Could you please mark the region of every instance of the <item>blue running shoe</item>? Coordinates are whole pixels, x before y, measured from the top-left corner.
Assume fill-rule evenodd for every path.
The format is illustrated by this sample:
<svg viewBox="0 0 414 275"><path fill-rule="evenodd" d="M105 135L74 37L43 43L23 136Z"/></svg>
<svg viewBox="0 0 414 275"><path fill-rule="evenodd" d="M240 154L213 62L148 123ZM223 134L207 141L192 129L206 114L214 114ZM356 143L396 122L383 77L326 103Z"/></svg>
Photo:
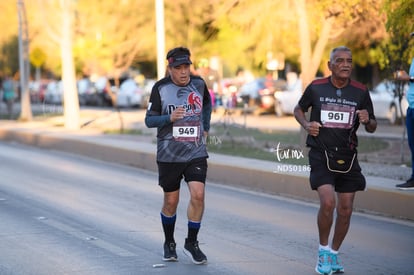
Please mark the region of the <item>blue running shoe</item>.
<svg viewBox="0 0 414 275"><path fill-rule="evenodd" d="M318 274L327 275L331 275L332 273L331 263L330 258L331 254L330 251L324 250L319 250L318 259L315 269L315 270Z"/></svg>
<svg viewBox="0 0 414 275"><path fill-rule="evenodd" d="M344 267L342 266L337 254L335 254L331 253L330 258L331 256L331 268L333 273L344 273Z"/></svg>

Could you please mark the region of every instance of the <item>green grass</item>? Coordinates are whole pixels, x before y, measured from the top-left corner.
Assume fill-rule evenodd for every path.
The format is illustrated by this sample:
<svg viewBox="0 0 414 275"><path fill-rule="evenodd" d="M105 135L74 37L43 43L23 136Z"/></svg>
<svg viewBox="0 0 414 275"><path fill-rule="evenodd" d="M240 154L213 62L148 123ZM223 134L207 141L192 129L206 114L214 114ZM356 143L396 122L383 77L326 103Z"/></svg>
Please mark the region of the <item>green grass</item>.
<svg viewBox="0 0 414 275"><path fill-rule="evenodd" d="M296 144L300 142L300 138L299 134L290 131L272 130L264 130L253 128L247 128L232 126L224 126L220 124L212 124L213 133L221 136L225 135L229 135L233 137L251 137L260 142L266 142L270 143L275 142L275 143L279 142L284 143L296 143Z"/></svg>
<svg viewBox="0 0 414 275"><path fill-rule="evenodd" d="M209 138L207 141L209 152L257 159L269 161L279 161L294 164L307 164L307 158L302 150L296 145L300 143L300 134L287 131L273 130L262 130L251 128L246 128L230 126L225 126L217 124L212 126ZM278 147L279 149L279 153L275 152Z"/></svg>
<svg viewBox="0 0 414 275"><path fill-rule="evenodd" d="M358 137L359 144L358 145L358 151L362 153L368 153L377 151L382 150L388 148L388 143L385 141L379 138L367 137Z"/></svg>
<svg viewBox="0 0 414 275"><path fill-rule="evenodd" d="M295 132L275 130L262 130L258 129L234 127L235 126L212 125L211 135L207 141L209 152L219 153L221 154L245 157L270 161L279 161L283 163L300 165L308 163L307 152L306 148L301 143L300 138L300 134ZM359 144L358 151L361 153L367 153L385 149L389 146L386 141L377 138L359 137ZM278 152L275 150L278 148Z"/></svg>

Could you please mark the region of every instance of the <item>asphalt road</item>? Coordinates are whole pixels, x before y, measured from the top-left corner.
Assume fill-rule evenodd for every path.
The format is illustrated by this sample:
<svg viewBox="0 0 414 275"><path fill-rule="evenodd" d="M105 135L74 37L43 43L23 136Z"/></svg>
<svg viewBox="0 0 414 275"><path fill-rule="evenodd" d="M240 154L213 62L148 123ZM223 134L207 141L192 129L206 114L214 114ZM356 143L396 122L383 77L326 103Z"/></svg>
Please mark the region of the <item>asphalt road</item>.
<svg viewBox="0 0 414 275"><path fill-rule="evenodd" d="M199 238L201 247L208 257L209 264L201 266L194 265L181 251L186 231L186 204L188 200L188 190L182 187L180 206L178 210L176 239L178 244L179 263L165 263L161 262L163 235L161 229L159 213L162 199L161 189L157 185L157 175L151 172L55 151L42 150L11 143L0 143L0 274L166 274L170 275L187 274L314 274L314 265L316 260L317 238L315 217L317 210L316 205L283 198L225 187L217 183L207 183L206 210ZM414 223L355 213L348 237L341 250L346 274L411 274L414 269L412 258L414 254ZM166 264L159 268L154 268L153 264Z"/></svg>

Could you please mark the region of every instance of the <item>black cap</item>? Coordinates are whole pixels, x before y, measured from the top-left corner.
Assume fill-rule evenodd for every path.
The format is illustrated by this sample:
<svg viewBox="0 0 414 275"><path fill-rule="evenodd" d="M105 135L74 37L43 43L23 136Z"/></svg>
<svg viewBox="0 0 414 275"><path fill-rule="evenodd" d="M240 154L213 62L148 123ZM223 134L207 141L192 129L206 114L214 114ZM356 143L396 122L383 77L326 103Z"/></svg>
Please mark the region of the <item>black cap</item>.
<svg viewBox="0 0 414 275"><path fill-rule="evenodd" d="M167 53L167 57L166 58L168 62L168 66L173 67L180 66L178 65L185 64L192 64L190 57L191 56L190 52L187 48L183 47L178 47L173 49L172 49Z"/></svg>

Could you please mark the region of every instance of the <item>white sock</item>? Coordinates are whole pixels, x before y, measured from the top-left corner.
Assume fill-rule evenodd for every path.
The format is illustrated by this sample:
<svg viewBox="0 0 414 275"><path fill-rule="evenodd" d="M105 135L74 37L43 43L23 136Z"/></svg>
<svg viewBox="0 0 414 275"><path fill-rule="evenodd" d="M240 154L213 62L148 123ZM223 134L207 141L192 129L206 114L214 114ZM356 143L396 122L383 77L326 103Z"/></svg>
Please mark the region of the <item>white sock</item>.
<svg viewBox="0 0 414 275"><path fill-rule="evenodd" d="M335 255L339 254L338 253L338 251L331 249L331 253Z"/></svg>
<svg viewBox="0 0 414 275"><path fill-rule="evenodd" d="M329 245L324 246L320 244L319 245L319 250L324 250L329 251L330 249Z"/></svg>

